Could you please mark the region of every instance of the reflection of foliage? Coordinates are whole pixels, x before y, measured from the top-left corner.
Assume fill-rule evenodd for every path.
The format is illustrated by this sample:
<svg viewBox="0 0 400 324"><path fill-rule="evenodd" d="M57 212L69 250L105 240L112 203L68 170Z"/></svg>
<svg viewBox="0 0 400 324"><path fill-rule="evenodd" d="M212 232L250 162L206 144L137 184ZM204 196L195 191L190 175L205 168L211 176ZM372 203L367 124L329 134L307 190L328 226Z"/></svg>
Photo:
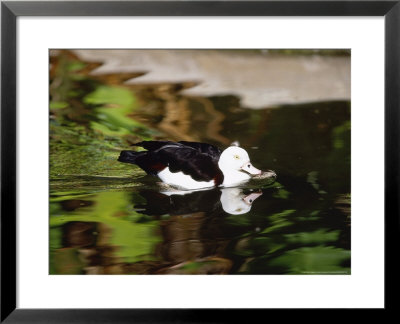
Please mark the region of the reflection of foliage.
<svg viewBox="0 0 400 324"><path fill-rule="evenodd" d="M128 116L136 107L136 102L133 93L127 89L115 86L101 86L83 98L84 103L101 107L94 108L94 114L97 118L97 120L91 122L91 128L109 136L118 136L129 135L144 127L142 125Z"/></svg>
<svg viewBox="0 0 400 324"><path fill-rule="evenodd" d="M136 105L135 94L127 87L122 84L122 80L142 75L144 73L132 73L121 77L120 84L115 85L115 74L110 75L106 74L98 76L92 75L88 73L99 65L81 60L71 52L67 51L62 51L56 55L51 56L50 85L50 111L53 116L52 119L58 122L57 126L69 126L72 128L78 125L83 125L87 127L91 123L101 127L104 122L105 126L118 129L122 127L126 128L124 134L128 134L133 131L136 126L144 127L133 120L128 118L127 114L132 112ZM70 124L64 125L68 120Z"/></svg>
<svg viewBox="0 0 400 324"><path fill-rule="evenodd" d="M137 104L134 92L121 83L125 80L142 75L144 73L127 73L118 75L114 74L92 75L88 73L98 67L100 63L82 61L70 51L61 51L51 56L50 84L50 174L52 178L70 174L118 176L126 173L128 166L117 163L116 158L118 147L124 147L127 140L136 140L151 139L156 132L148 129L138 122L128 116L136 108Z"/></svg>
<svg viewBox="0 0 400 324"><path fill-rule="evenodd" d="M264 193L267 200L261 201L254 207L255 211L251 214L243 215L239 218L227 217L228 226L248 228L247 232L243 233L232 251L232 257L241 258L242 264L238 273L306 273L310 272L321 273L350 273L350 262L349 241L343 238L349 236L349 229L346 225L348 215L347 201L341 200L336 201L333 209L327 210L325 206L332 206L332 202L328 202L324 200L316 200L304 207L303 198L311 199L307 190L314 192L311 184L308 190L303 183L302 187L292 191L290 187L284 189L291 192L291 200L285 195L277 196L276 191L282 190L281 185ZM272 198L283 201L276 206L286 206L288 209L278 210L267 202ZM326 251L327 255L323 256Z"/></svg>
<svg viewBox="0 0 400 324"><path fill-rule="evenodd" d="M285 235L287 243L309 244L316 243L334 242L338 239L339 233L339 231L328 231L325 229L318 229L318 230L311 232L303 232L288 234Z"/></svg>
<svg viewBox="0 0 400 324"><path fill-rule="evenodd" d="M292 224L293 223L287 220L287 216L295 212L295 210L286 210L284 211L279 213L273 214L269 216L271 222L271 226L268 227L261 232L262 233L267 233L275 231L277 229L288 226Z"/></svg>
<svg viewBox="0 0 400 324"><path fill-rule="evenodd" d="M126 262L133 262L141 260L151 260L155 244L160 241L156 233L156 223L149 221L145 223L139 223L135 222L141 217L130 205L129 200L130 195L124 192L103 192L95 195L83 196L79 198L91 201L90 206L76 209L72 211L68 212L60 208L52 208L58 212L53 212L50 218L50 246L53 251L59 251L61 244L61 229L63 225L72 222L86 222L101 223L103 229L91 234L95 237L96 243L96 248L104 246L108 246L116 248L113 254L114 261L111 263ZM57 257L57 252L53 252L51 262ZM59 204L64 201L57 201L50 204ZM82 266L86 265L82 262Z"/></svg>
<svg viewBox="0 0 400 324"><path fill-rule="evenodd" d="M149 101L144 105L134 113L134 117L146 123L149 127L161 130L168 138L173 140L202 141L222 145L229 145L232 141L221 134L222 124L226 117L217 107L219 107L211 99L204 97L192 97L170 93L169 95L161 95L156 92L153 99ZM146 97L146 91L140 87L132 86L133 88L138 89L138 93L141 98ZM188 85L183 84L183 87L189 87L194 85L189 83Z"/></svg>
<svg viewBox="0 0 400 324"><path fill-rule="evenodd" d="M331 247L318 246L316 247L307 247L291 250L280 256L270 261L270 267L290 268L289 273L294 274L350 274L348 267L343 267L342 263L349 260L350 256L350 252L345 250Z"/></svg>
<svg viewBox="0 0 400 324"><path fill-rule="evenodd" d="M284 235L275 234L266 236L265 230L259 235L247 238L245 247L237 245L236 254L246 257L245 265L240 271L244 273L332 273L350 274L350 251L330 245L338 240L340 234L338 230L330 231L323 229L319 229L314 231L283 234ZM275 226L274 230L280 229Z"/></svg>
<svg viewBox="0 0 400 324"><path fill-rule="evenodd" d="M335 149L350 149L349 145L346 145L349 143L350 127L350 121L345 121L342 125L338 126L333 130L333 134L334 140L333 145Z"/></svg>

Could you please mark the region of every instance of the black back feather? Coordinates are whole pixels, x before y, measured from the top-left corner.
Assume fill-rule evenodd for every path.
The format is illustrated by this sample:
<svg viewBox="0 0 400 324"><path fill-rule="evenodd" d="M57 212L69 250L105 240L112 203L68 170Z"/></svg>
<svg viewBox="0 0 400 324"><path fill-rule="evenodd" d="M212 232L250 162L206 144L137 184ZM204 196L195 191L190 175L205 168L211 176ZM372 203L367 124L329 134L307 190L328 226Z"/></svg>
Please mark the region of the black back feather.
<svg viewBox="0 0 400 324"><path fill-rule="evenodd" d="M211 157L214 162L218 163L220 156L222 152L219 148L213 145L205 143L193 142L184 141L180 141L179 143L184 145L189 146L199 151L200 153L205 154Z"/></svg>
<svg viewBox="0 0 400 324"><path fill-rule="evenodd" d="M218 166L218 162L221 151L213 145L203 143L180 141L182 142L160 141L144 141L132 145L142 147L148 150L142 152L122 151L118 161L136 164L149 174L155 175L167 166L171 172L177 172L182 171L184 174L189 175L196 181L205 181L216 180L217 184L222 183L223 177L222 173ZM136 157L132 158L133 154ZM125 158L126 155L130 158Z"/></svg>

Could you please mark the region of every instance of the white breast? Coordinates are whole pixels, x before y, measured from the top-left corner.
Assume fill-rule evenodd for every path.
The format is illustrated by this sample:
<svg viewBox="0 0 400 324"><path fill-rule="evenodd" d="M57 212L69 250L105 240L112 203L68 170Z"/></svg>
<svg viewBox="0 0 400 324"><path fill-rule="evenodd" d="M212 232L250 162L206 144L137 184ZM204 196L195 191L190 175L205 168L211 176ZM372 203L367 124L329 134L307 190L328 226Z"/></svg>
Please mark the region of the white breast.
<svg viewBox="0 0 400 324"><path fill-rule="evenodd" d="M178 172L174 173L170 171L168 167L158 173L158 176L163 182L173 186L179 187L187 189L199 189L207 187L213 187L215 184L213 180L209 181L197 181L191 178L190 176L186 175L182 172Z"/></svg>

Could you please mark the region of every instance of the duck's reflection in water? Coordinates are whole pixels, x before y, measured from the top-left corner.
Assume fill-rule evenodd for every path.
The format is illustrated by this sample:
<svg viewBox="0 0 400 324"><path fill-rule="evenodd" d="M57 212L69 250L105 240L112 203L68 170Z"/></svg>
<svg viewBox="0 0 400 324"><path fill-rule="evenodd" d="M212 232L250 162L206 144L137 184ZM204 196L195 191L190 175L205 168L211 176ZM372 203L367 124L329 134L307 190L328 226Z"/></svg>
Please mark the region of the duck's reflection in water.
<svg viewBox="0 0 400 324"><path fill-rule="evenodd" d="M221 189L222 193L220 200L223 210L227 213L234 215L238 215L248 213L250 210L254 201L262 195L262 191L255 192L251 192L245 195L242 190L238 188L224 188L226 189Z"/></svg>
<svg viewBox="0 0 400 324"><path fill-rule="evenodd" d="M142 213L154 216L162 216L160 224L162 239L156 252L157 256L163 260L163 266L157 269L154 273L185 274L196 274L229 273L233 262L227 256L227 247L234 238L233 233L224 230L224 221L226 214L237 215L244 214L249 212L255 200L262 195L261 191L251 191L247 192L239 188L225 188L190 192L186 191L179 192L175 191L162 192L145 191L140 194L147 199L147 204L142 206Z"/></svg>
<svg viewBox="0 0 400 324"><path fill-rule="evenodd" d="M145 214L153 216L168 215L181 215L202 212L216 214L220 214L224 212L233 215L238 215L248 213L251 209L253 202L262 195L262 191L251 189L247 191L241 188L215 188L207 190L201 190L191 191L187 190L183 191L174 190L157 192L152 190L143 190L139 194L146 199L146 204L137 206L137 210Z"/></svg>
<svg viewBox="0 0 400 324"><path fill-rule="evenodd" d="M109 243L112 236L111 228L100 222L89 222L73 221L62 225L62 249L57 250L56 258L67 258L68 264L60 273L73 273L102 274L217 274L230 273L241 264L236 264L229 252L241 234L227 228L226 217L249 213L255 200L262 195L262 191L248 190L237 188L214 188L209 190L195 191L171 191L145 190L138 192L146 202L138 206L137 201L137 193L135 193L134 203L136 211L143 215L143 219L136 221L140 223L150 221L157 221L157 234L161 240L156 244L152 254L146 261L126 262L117 256L117 252L120 247ZM130 237L139 247L146 238L136 237ZM67 206L68 210L83 203L73 202Z"/></svg>

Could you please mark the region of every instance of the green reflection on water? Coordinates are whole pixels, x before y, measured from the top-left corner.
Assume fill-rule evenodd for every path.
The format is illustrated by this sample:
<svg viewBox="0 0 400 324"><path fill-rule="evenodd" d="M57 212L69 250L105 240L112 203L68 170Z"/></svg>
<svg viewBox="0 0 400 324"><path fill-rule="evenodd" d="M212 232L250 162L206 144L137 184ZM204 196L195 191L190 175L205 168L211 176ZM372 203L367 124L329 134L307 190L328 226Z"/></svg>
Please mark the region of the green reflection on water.
<svg viewBox="0 0 400 324"><path fill-rule="evenodd" d="M112 256L107 256L114 263L128 263L153 259L154 246L158 243L160 239L157 235L157 222L150 221L145 223L138 223L137 221L141 215L134 211L134 207L129 200L129 194L126 192L100 192L96 194L79 196L79 200L75 199L69 199L55 202L51 202L51 205L61 205L61 208L53 207L53 211L50 219L50 243L51 249L56 250L62 245L62 235L60 235L60 231L65 224L73 222L101 223L101 227L95 227L89 232L82 231L78 229L74 232L63 232L64 240L69 242L69 248L73 248L77 249L77 253L81 250L89 250L92 254L103 253L97 249L104 247L113 248ZM85 267L94 266L88 260L84 258L84 252L82 252L84 261L81 260L82 272ZM86 243L76 243L81 235L83 238L81 241ZM85 241L85 237L89 236L93 240ZM53 260L58 256L56 251ZM54 264L53 268L58 268Z"/></svg>

